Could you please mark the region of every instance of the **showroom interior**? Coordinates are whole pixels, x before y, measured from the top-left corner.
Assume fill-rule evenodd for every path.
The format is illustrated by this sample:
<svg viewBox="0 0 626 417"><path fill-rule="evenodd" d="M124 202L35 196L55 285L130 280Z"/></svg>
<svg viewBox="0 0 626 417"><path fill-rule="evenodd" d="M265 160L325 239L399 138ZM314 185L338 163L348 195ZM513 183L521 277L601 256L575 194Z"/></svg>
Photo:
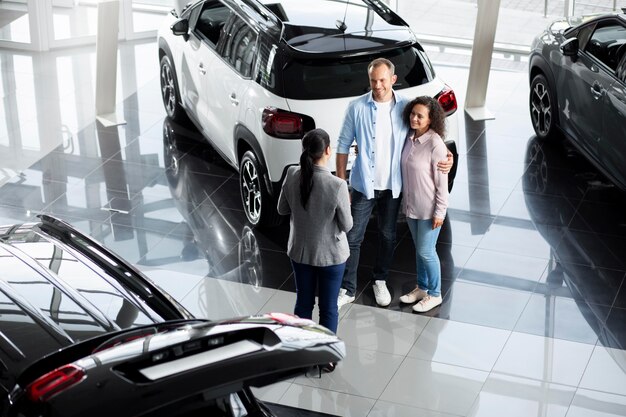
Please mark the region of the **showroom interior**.
<svg viewBox="0 0 626 417"><path fill-rule="evenodd" d="M436 247L442 264L443 305L425 314L415 314L397 299L415 284L415 251L406 222L398 221L396 250L388 282L393 300L388 308L377 307L371 288L372 261L376 251L376 227L370 222L362 249L356 302L342 307L337 335L346 343L346 357L332 374L298 376L253 391L261 400L302 410L302 415L432 417L475 416L536 416L591 417L626 416L626 193L610 182L565 139L541 141L535 136L529 111L528 56L533 39L555 19L574 14L605 13L626 6L624 0L498 0L494 41L480 58L489 62L482 117L466 113L467 95L481 93L469 80L480 0L381 0L411 25L439 76L455 91L458 103L458 167L447 216ZM174 0L119 0L115 64L97 57L98 30L106 30L97 16L104 0L1 0L0 5L0 225L37 221L35 216L44 212L64 220L129 261L199 318L220 319L272 312L293 312L295 285L287 252L288 220L273 228L250 226L241 207L239 175L202 137L192 124L180 124L167 119L161 96L156 34L166 14L181 3ZM99 77L109 76L108 90L98 91ZM97 104L104 93L112 108Z"/></svg>

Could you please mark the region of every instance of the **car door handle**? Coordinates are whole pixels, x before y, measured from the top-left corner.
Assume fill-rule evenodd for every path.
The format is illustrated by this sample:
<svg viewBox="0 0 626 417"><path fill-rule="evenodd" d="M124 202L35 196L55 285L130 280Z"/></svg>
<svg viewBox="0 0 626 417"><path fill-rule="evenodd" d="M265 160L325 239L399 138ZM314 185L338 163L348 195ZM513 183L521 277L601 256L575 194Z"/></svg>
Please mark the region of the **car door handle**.
<svg viewBox="0 0 626 417"><path fill-rule="evenodd" d="M204 64L202 63L201 62L198 66L198 71L203 75L207 74L206 73L206 69L204 68Z"/></svg>
<svg viewBox="0 0 626 417"><path fill-rule="evenodd" d="M603 94L603 90L600 84L596 82L594 82L594 83L590 89L591 90L591 94L593 95L595 99L599 99Z"/></svg>
<svg viewBox="0 0 626 417"><path fill-rule="evenodd" d="M239 100L236 98L236 94L235 93L231 93L229 97L230 100L233 105L237 106L239 104Z"/></svg>

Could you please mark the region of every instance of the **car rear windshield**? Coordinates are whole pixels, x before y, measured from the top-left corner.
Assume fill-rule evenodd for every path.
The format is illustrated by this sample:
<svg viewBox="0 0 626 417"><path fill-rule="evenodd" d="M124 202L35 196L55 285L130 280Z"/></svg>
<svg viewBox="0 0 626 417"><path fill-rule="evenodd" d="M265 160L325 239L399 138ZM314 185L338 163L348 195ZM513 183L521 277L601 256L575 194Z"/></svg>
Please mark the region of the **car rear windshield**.
<svg viewBox="0 0 626 417"><path fill-rule="evenodd" d="M427 83L434 78L434 72L430 63L424 52L413 46L387 52L376 56L366 55L354 58L342 59L298 59L287 61L282 71L283 79L284 97L294 99L308 100L319 99L328 99L344 97L359 96L369 91L369 82L367 74L367 66L374 58L383 57L393 62L395 66L395 72L398 77L394 89L399 90Z"/></svg>

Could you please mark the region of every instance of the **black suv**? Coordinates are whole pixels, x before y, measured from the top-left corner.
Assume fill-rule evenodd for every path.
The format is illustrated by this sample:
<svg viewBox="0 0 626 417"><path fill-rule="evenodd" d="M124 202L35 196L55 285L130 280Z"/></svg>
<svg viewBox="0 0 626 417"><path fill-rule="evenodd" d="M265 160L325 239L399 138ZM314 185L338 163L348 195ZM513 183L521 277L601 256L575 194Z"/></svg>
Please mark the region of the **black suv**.
<svg viewBox="0 0 626 417"><path fill-rule="evenodd" d="M230 165L239 171L243 208L251 225L277 223L276 200L281 182L288 166L298 164L301 148L300 140L306 131L318 127L329 131L334 149L348 103L369 90L367 66L374 58L385 57L395 64L398 81L393 87L407 97L426 95L437 97L449 116L447 145L456 155L457 122L455 112L457 105L454 92L438 78L427 56L407 23L380 0L195 0L179 14L173 12L162 26L158 41L162 97L168 116L175 120L188 116ZM334 170L334 157L328 164ZM349 158L348 169L354 159L353 155ZM454 179L454 168L449 179Z"/></svg>

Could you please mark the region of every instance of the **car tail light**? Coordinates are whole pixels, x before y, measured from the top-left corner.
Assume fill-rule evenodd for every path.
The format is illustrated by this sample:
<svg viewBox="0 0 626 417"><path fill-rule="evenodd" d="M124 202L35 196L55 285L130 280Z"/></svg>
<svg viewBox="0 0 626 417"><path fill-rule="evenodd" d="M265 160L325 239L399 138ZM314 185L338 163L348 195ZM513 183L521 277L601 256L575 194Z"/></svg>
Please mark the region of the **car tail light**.
<svg viewBox="0 0 626 417"><path fill-rule="evenodd" d="M79 383L84 379L85 375L84 371L79 367L69 364L56 369L42 376L27 386L26 391L28 398L32 401L45 401L65 390Z"/></svg>
<svg viewBox="0 0 626 417"><path fill-rule="evenodd" d="M444 109L446 116L453 114L457 109L457 102L455 94L453 90L449 87L445 86L443 90L438 94L435 97Z"/></svg>
<svg viewBox="0 0 626 417"><path fill-rule="evenodd" d="M262 121L263 129L267 134L278 138L293 139L300 139L303 135L305 130L309 130L312 129L308 126L308 117L303 115L278 109L274 107L267 107L263 110L262 117Z"/></svg>

